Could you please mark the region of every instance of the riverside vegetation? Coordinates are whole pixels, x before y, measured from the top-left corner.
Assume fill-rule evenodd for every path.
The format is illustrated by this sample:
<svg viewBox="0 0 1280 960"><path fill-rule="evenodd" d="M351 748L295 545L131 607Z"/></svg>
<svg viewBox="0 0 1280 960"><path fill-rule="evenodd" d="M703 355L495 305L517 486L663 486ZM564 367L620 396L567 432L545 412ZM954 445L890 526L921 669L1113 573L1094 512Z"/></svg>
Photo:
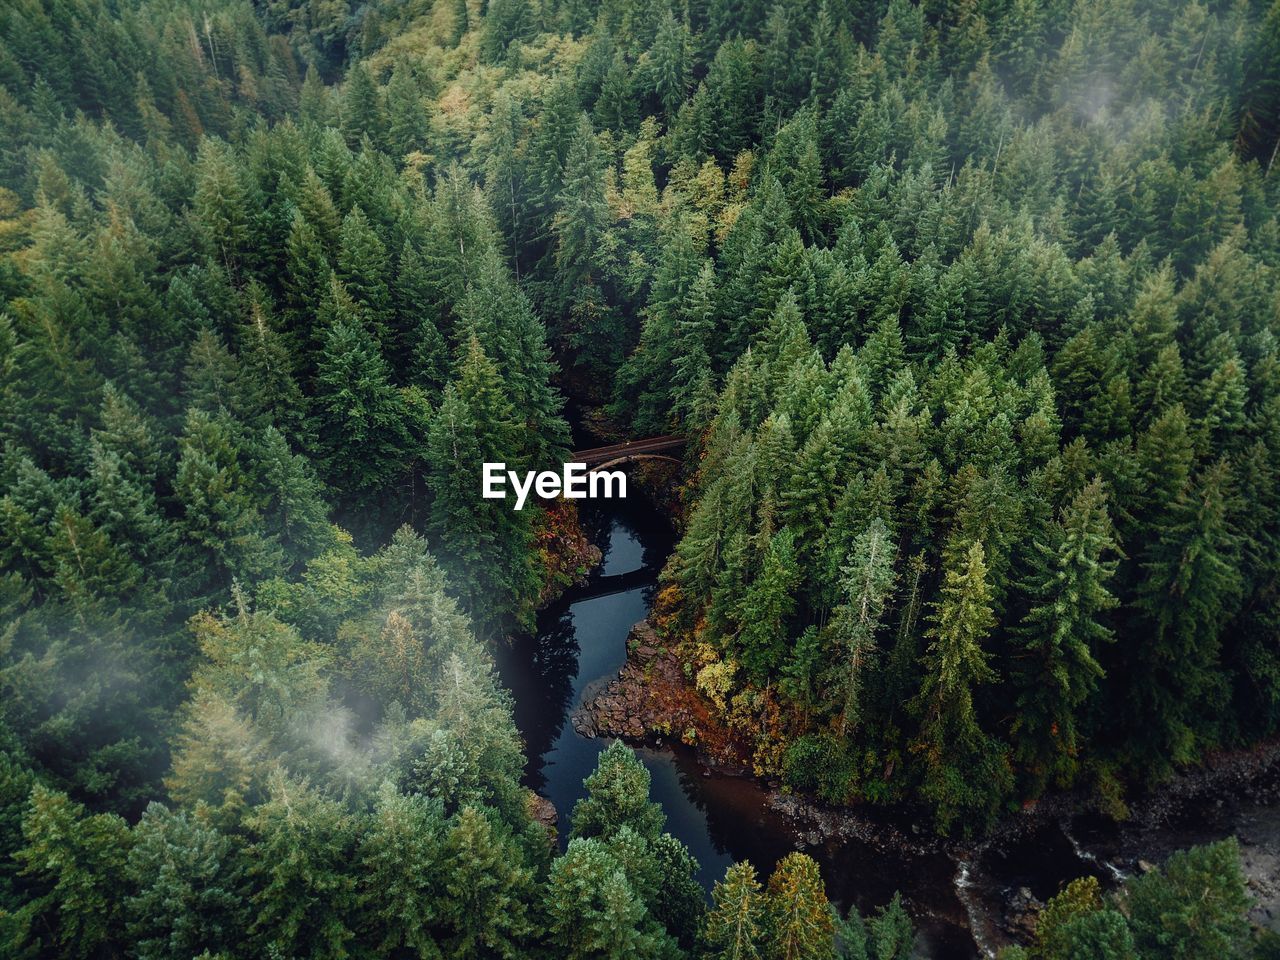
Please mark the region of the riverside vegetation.
<svg viewBox="0 0 1280 960"><path fill-rule="evenodd" d="M907 958L915 948L900 900L865 918L832 910L813 860L792 853L763 884L749 864L734 865L706 904L688 852L664 830L641 764L621 745L608 748L557 849L531 815L520 743L484 644L529 623L572 535L572 512L480 498L481 463L540 470L565 459L564 388L635 432L689 435L688 520L661 599L662 628L709 701L751 746L757 770L825 800L922 809L939 833L972 834L1049 789L1078 788L1121 817L1126 796L1210 751L1274 737L1280 724L1280 221L1280 4L1119 1L611 0L11 0L0 12L0 944L14 958L482 957ZM1184 853L1113 895L1073 883L1043 911L1030 958L1274 957L1275 941L1253 931L1233 844Z"/></svg>

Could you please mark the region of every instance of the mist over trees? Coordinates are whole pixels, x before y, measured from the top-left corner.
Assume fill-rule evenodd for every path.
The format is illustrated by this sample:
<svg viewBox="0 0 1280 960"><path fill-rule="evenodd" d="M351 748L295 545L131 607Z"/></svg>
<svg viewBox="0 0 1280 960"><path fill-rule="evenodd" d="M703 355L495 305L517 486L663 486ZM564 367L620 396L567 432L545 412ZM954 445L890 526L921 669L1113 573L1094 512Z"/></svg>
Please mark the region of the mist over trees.
<svg viewBox="0 0 1280 960"><path fill-rule="evenodd" d="M0 941L13 957L904 957L914 950L910 919L898 899L866 918L832 911L813 860L793 853L766 877L738 863L705 902L689 851L667 833L642 765L621 745L608 748L557 849L531 817L521 743L485 644L529 623L554 574L545 551L557 518L478 497L479 463L553 466L571 449L564 396L601 409L631 435L678 432L690 438L680 542L664 576L664 636L763 774L830 804L865 803L917 812L941 834L976 835L1020 804L1069 787L1119 816L1129 796L1217 748L1249 746L1280 729L1280 220L1280 6L1273 2L708 2L13 0L0 14ZM1248 957L1247 900L1233 850L1196 851L1111 897L1075 884L1050 905L1027 956Z"/></svg>

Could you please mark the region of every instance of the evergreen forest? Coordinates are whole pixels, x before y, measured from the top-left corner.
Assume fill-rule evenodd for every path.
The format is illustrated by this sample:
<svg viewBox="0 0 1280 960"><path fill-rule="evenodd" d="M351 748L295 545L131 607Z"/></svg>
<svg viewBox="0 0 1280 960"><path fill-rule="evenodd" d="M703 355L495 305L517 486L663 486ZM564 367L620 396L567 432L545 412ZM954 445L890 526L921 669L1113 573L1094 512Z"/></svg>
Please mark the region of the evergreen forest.
<svg viewBox="0 0 1280 960"><path fill-rule="evenodd" d="M817 861L797 850L766 869L739 861L707 892L632 749L614 741L550 835L526 781L526 749L492 655L585 571L569 546L584 536L572 503L482 500L481 463L558 470L587 416L606 440L683 437L670 500L677 537L650 619L711 716L749 758L749 773L824 807L911 818L942 843L974 841L1025 809L1066 796L1115 821L1182 771L1280 738L1280 0L4 0L0 5L0 956L17 960L405 960L904 960L921 955L910 905L898 897L867 912L830 900ZM1189 849L1111 889L1081 877L1049 901L1010 960L1264 960L1280 956L1279 937L1254 928L1237 843L1230 839Z"/></svg>

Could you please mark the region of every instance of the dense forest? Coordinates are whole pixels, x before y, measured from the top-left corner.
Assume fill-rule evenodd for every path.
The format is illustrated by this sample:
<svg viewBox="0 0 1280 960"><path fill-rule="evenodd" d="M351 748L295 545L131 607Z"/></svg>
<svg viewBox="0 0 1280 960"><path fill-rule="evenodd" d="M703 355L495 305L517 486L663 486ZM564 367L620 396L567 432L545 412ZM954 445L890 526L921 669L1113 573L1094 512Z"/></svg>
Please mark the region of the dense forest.
<svg viewBox="0 0 1280 960"><path fill-rule="evenodd" d="M756 773L826 802L912 810L941 835L974 835L1046 792L1070 789L1117 818L1131 796L1219 748L1247 747L1280 731L1280 3L1149 0L683 0L7 0L0 15L0 954L17 958L498 957L908 958L913 922L898 899L865 917L830 906L815 861L792 853L766 878L737 863L705 902L692 857L648 798L649 774L626 746L608 747L556 844L533 816L521 742L489 652L577 573L562 554L576 521L564 503L514 511L478 495L481 462L553 468L571 449L566 396L629 436L687 435L680 542L666 571L655 622L719 717L750 748ZM1274 956L1244 921L1248 900L1233 843L1194 849L1105 896L1089 879L1070 885L1043 910L1029 959Z"/></svg>

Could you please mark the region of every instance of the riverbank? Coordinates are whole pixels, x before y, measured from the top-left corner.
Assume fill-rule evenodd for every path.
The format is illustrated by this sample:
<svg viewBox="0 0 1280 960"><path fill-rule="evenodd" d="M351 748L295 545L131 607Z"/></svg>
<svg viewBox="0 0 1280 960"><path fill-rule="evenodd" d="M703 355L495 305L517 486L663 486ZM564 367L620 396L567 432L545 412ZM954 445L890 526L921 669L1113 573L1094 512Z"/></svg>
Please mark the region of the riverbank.
<svg viewBox="0 0 1280 960"><path fill-rule="evenodd" d="M781 790L776 783L759 781L768 807L787 821L798 848L837 849L851 842L902 858L934 858L943 853L956 865L953 884L979 951L989 955L1003 945L1028 939L1039 906L1073 877L1092 873L1106 886L1116 888L1127 876L1150 868L1178 849L1236 834L1241 846L1242 864L1256 903L1251 915L1256 924L1276 930L1280 917L1280 740L1245 749L1211 754L1200 767L1177 774L1158 789L1131 802L1126 821L1106 818L1082 791L1054 794L1002 819L988 836L972 844L934 837L927 826L894 818L878 810L834 809ZM753 778L750 749L723 721L687 678L680 657L666 647L648 620L635 624L627 639L627 659L615 676L590 685L570 720L579 736L618 738L633 744L661 747L677 740L693 748L701 765L717 774Z"/></svg>
<svg viewBox="0 0 1280 960"><path fill-rule="evenodd" d="M695 749L700 763L709 768L732 774L750 774L750 755L737 737L717 718L711 708L685 678L681 662L673 652L665 648L648 620L633 625L627 639L627 659L615 678L603 678L584 691L583 704L570 716L575 730L582 736L615 738L657 746L675 740Z"/></svg>
<svg viewBox="0 0 1280 960"><path fill-rule="evenodd" d="M602 561L603 553L591 540L582 525L576 505L566 499L546 502L534 531L540 566L545 571L543 585L537 600L537 608L541 610L560 598L567 590L585 583Z"/></svg>

